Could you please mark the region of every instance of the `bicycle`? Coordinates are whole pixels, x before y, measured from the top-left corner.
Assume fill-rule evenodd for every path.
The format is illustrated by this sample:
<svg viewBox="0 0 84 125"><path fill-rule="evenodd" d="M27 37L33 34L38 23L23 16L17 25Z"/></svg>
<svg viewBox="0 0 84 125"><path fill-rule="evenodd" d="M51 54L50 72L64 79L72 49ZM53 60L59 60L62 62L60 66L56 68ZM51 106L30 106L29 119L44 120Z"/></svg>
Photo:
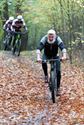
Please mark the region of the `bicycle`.
<svg viewBox="0 0 84 125"><path fill-rule="evenodd" d="M15 43L12 49L12 54L14 55L15 53L18 57L20 55L21 43L21 32L15 32L13 33L17 36L16 37Z"/></svg>
<svg viewBox="0 0 84 125"><path fill-rule="evenodd" d="M16 54L18 56L20 56L21 46L21 35L26 33L28 31L20 32L16 32L15 30L14 34L16 35L16 40L14 45L12 49L12 53L13 55Z"/></svg>
<svg viewBox="0 0 84 125"><path fill-rule="evenodd" d="M60 59L49 59L47 60L43 60L50 63L50 76L48 86L49 84L49 90L50 90L53 103L55 103L55 101L58 89L57 88L57 79L56 66L56 61ZM61 59L60 60L61 62Z"/></svg>
<svg viewBox="0 0 84 125"><path fill-rule="evenodd" d="M10 50L11 46L10 44L9 46L9 44L11 37L11 32L9 32L11 31L7 32L5 38L3 42L4 46L4 50Z"/></svg>

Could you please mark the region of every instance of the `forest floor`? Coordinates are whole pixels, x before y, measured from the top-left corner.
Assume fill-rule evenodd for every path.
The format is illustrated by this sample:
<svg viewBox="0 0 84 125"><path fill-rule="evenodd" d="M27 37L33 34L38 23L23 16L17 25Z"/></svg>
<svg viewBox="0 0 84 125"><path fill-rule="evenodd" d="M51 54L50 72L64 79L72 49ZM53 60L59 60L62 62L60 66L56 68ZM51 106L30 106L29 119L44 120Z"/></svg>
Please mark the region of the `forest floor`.
<svg viewBox="0 0 84 125"><path fill-rule="evenodd" d="M84 125L84 73L80 68L80 67L72 65L67 61L64 63L62 63L62 70L61 91L61 95L57 98L56 103L52 103L52 102L49 89L47 84L45 84L44 79L43 72L41 66L41 64L36 63L34 54L36 53L32 52L28 52L25 54L21 53L21 57L16 57L11 54L10 52L6 52L2 51L1 53L0 51L0 125Z"/></svg>

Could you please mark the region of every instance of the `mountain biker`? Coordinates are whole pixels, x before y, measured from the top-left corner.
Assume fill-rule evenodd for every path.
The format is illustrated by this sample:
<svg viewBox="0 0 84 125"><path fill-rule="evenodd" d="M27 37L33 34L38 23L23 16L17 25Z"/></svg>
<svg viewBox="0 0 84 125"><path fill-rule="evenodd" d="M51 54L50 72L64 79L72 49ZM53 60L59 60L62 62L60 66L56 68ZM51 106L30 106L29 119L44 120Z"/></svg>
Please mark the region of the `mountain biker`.
<svg viewBox="0 0 84 125"><path fill-rule="evenodd" d="M23 32L21 31L23 27L26 31L27 29L27 28L24 20L22 16L23 15L18 15L17 17L13 22L11 28L13 32ZM14 33L13 48L14 47L17 36L18 35Z"/></svg>
<svg viewBox="0 0 84 125"><path fill-rule="evenodd" d="M40 43L38 47L37 48L37 52L36 50L37 56L37 61L41 63L42 61L42 68L44 72L45 78L45 83L49 82L48 81L48 77L47 64L45 61L45 60L53 58L55 59L59 59L57 60L56 61L56 68L57 72L56 70L57 74L57 87L59 91L60 86L61 74L60 65L60 61L58 53L58 48L60 48L62 52L62 60L66 60L66 50L64 44L62 40L59 36L57 36L56 32L52 29L51 29L46 33L48 34L43 37L42 38L40 41ZM44 52L42 58L41 60L41 50L43 50L44 48Z"/></svg>
<svg viewBox="0 0 84 125"><path fill-rule="evenodd" d="M3 27L4 31L5 29L6 34L10 33L10 35L9 46L11 44L12 38L11 26L14 19L13 15L12 17L11 15L9 18L5 23Z"/></svg>

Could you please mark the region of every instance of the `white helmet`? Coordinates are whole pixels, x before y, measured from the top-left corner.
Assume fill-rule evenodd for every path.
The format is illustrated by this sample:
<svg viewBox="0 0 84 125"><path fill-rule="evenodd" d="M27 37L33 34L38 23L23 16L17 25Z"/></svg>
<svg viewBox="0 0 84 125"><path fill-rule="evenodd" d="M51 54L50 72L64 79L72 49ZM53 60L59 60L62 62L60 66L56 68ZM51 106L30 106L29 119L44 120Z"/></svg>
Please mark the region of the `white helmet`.
<svg viewBox="0 0 84 125"><path fill-rule="evenodd" d="M22 15L18 15L17 18L17 19L22 20L23 19Z"/></svg>
<svg viewBox="0 0 84 125"><path fill-rule="evenodd" d="M50 34L56 35L56 34L55 30L51 29L47 32L48 36Z"/></svg>
<svg viewBox="0 0 84 125"><path fill-rule="evenodd" d="M56 34L55 30L51 29L47 32L48 42L50 44L51 44L55 42L56 38ZM53 35L53 37L52 42L49 38L49 35Z"/></svg>
<svg viewBox="0 0 84 125"><path fill-rule="evenodd" d="M12 21L14 20L14 17L10 16L12 17L9 17L9 20Z"/></svg>

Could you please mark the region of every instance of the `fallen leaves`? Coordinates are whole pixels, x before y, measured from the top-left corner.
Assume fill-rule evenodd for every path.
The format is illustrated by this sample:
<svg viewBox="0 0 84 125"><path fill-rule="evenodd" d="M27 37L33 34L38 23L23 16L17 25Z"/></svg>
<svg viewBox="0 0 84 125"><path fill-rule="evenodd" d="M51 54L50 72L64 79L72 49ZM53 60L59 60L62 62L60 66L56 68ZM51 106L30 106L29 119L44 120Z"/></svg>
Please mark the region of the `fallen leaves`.
<svg viewBox="0 0 84 125"><path fill-rule="evenodd" d="M84 123L84 74L79 67L71 66L70 64L66 63L67 64L62 64L62 71L61 92L61 96L57 98L57 100L55 104L53 104L50 95L49 89L47 85L45 85L43 78L43 72L40 64L38 64L33 61L28 57L24 56L22 56L18 57L20 58L14 57L8 53L4 53L0 54L0 125L5 125L3 124L10 125L83 125Z"/></svg>

